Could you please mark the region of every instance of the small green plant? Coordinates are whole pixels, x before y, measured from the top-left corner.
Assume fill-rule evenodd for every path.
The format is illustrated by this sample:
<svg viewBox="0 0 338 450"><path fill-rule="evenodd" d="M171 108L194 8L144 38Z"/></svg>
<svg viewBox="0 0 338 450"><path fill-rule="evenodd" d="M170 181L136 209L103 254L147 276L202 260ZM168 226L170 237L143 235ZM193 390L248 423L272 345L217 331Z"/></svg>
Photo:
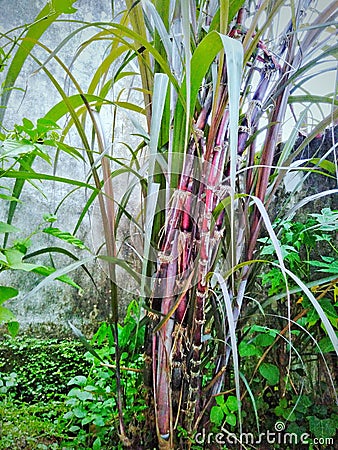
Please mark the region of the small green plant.
<svg viewBox="0 0 338 450"><path fill-rule="evenodd" d="M78 375L72 378L67 384L71 387L66 404L69 410L63 417L64 429L73 437L63 443L66 447L86 448L89 446L94 449L108 448L119 448L117 402L114 358L115 352L114 341L111 328L108 323L103 322L87 346L86 360L91 363L91 368L87 375ZM137 302L133 301L129 305L124 322L118 326L121 354L120 358L122 373L121 383L126 400L124 407L124 418L131 434L139 435L138 439L142 441L142 430L135 427L143 424L145 419L144 414L146 407L143 384L142 372L143 359L140 355L144 337L144 325L138 321L140 312Z"/></svg>
<svg viewBox="0 0 338 450"><path fill-rule="evenodd" d="M236 414L238 411L238 404L236 396L229 395L225 400L224 395L220 395L216 397L216 405L211 408L210 420L215 426L219 428L222 424L226 424L234 427L237 422L237 418Z"/></svg>
<svg viewBox="0 0 338 450"><path fill-rule="evenodd" d="M0 349L0 369L7 378L9 373L14 372L21 375L16 379L16 384L11 387L11 394L15 400L18 400L32 404L43 401L47 402L53 400L62 399L67 392L67 384L70 378L88 369L91 365L85 360L83 348L79 343L65 340L61 341L56 339L18 338L14 339L7 339L1 342Z"/></svg>
<svg viewBox="0 0 338 450"><path fill-rule="evenodd" d="M336 435L337 423L337 410L333 388L329 370L324 375L321 361L318 361L318 352L310 346L314 343L308 339L309 333L298 329L292 331L292 349L291 353L283 347L288 344L283 339L284 330L280 331L256 324L243 329L243 338L239 346L241 361L243 386L242 405L244 432L250 432L258 436L261 431L274 430L277 423L283 423L283 433L294 433L300 438L305 432L309 437L309 444L315 438L331 438ZM330 355L329 353L325 354L327 367L331 370ZM300 348L300 343L307 342L306 347ZM286 448L275 443L274 448Z"/></svg>
<svg viewBox="0 0 338 450"><path fill-rule="evenodd" d="M333 350L331 340L327 337L316 309L307 297L299 294L299 289L290 282L289 287L291 297L290 310L287 309L284 299L286 295L285 280L281 271L276 265L260 275L264 288L268 288L266 301L261 302L260 310L265 315L257 314L257 304L248 310L249 324L243 327L238 348L240 357L243 377L243 415L246 419L244 425L247 430L255 426L258 434L260 423L264 419L264 429L273 429L278 420L285 424L285 432L294 433L299 437L306 432L310 437L310 448L314 448L311 443L314 438L331 438L336 434L337 413L333 383L330 373L334 373L334 363L330 354ZM277 220L274 225L286 267L307 283L334 328L338 330L338 314L336 297L337 281L337 250L335 246L335 238L338 227L337 212L324 207L320 213L309 214L305 221L285 220ZM277 262L274 247L269 239L261 238L261 256ZM319 272L324 272L328 275L323 280L318 277ZM293 320L289 325L284 325L288 320L288 313ZM255 415L246 413L253 408ZM325 358L325 369L321 366ZM280 328L276 327L276 322L280 324ZM273 320L274 326L269 325Z"/></svg>
<svg viewBox="0 0 338 450"><path fill-rule="evenodd" d="M337 257L338 251L335 246L335 234L338 229L338 211L333 211L329 208L323 208L320 214L309 214L309 218L304 222L289 220L278 220L273 224L278 236L283 257L287 267L298 276L305 281L313 281L315 278L312 267L315 267L317 271L338 275ZM268 288L268 295L273 295L285 291L285 283L283 275L279 268L275 267L260 276L263 286ZM258 241L262 244L260 253L262 257L269 257L276 256L274 246L269 238L260 238ZM328 244L323 249L330 255L325 255L321 254L324 243ZM276 259L272 260L277 263Z"/></svg>
<svg viewBox="0 0 338 450"><path fill-rule="evenodd" d="M61 427L56 419L64 413L65 407L63 402L49 401L49 402L30 404L24 403L20 403L16 401L9 401L6 403L0 401L0 405L2 422L2 427L0 433L0 450L7 450L10 448L14 450L19 450L25 448L32 450L52 450L61 449L60 443L65 436Z"/></svg>
<svg viewBox="0 0 338 450"><path fill-rule="evenodd" d="M9 395L9 397L13 397L14 396L13 391L12 393L14 387L18 386L18 375L16 372L12 372L8 374L0 372L0 401L3 402Z"/></svg>

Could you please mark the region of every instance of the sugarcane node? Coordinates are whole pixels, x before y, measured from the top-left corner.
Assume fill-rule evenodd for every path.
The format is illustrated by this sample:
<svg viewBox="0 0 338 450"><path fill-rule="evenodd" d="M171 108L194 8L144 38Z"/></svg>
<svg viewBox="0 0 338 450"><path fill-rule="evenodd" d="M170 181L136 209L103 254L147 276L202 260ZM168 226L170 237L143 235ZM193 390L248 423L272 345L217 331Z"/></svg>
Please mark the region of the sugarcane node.
<svg viewBox="0 0 338 450"><path fill-rule="evenodd" d="M207 211L205 215L205 218L210 222L212 218L212 211ZM215 187L211 186L207 188L211 189L210 190L214 188Z"/></svg>
<svg viewBox="0 0 338 450"><path fill-rule="evenodd" d="M172 361L172 365L171 363L173 369L181 368L182 364L182 362L177 360Z"/></svg>
<svg viewBox="0 0 338 450"><path fill-rule="evenodd" d="M152 359L149 355L143 354L144 361L146 365L148 365L152 363Z"/></svg>
<svg viewBox="0 0 338 450"><path fill-rule="evenodd" d="M181 291L184 286L186 282L186 280L182 279L178 279L175 281L177 289Z"/></svg>
<svg viewBox="0 0 338 450"><path fill-rule="evenodd" d="M200 283L202 287L206 287L207 286L206 275L207 274L203 273L203 276L200 282Z"/></svg>
<svg viewBox="0 0 338 450"><path fill-rule="evenodd" d="M191 196L191 192L189 190L185 190L180 188L181 189L176 190L173 195L180 200L184 200L189 197Z"/></svg>
<svg viewBox="0 0 338 450"><path fill-rule="evenodd" d="M255 107L255 106L259 108L260 109L262 109L263 105L261 101L257 99L254 99L250 102L253 107Z"/></svg>
<svg viewBox="0 0 338 450"><path fill-rule="evenodd" d="M163 252L159 252L158 255L158 259L161 265L162 264L168 264L173 262L175 258L170 254L171 255L167 255Z"/></svg>
<svg viewBox="0 0 338 450"><path fill-rule="evenodd" d="M201 129L196 127L194 128L195 134L196 134L198 138L203 138L204 136L204 131Z"/></svg>
<svg viewBox="0 0 338 450"><path fill-rule="evenodd" d="M238 131L241 133L248 133L246 134L250 135L252 134L252 130L251 127L242 125L241 124L238 128Z"/></svg>
<svg viewBox="0 0 338 450"><path fill-rule="evenodd" d="M190 371L190 379L189 392L196 390L199 386L198 385L198 378L199 372L196 372ZM194 401L196 401L196 399L191 400Z"/></svg>
<svg viewBox="0 0 338 450"><path fill-rule="evenodd" d="M227 185L223 184L223 185L218 186L216 191L218 196L220 200L225 198L227 196L231 194L231 187Z"/></svg>
<svg viewBox="0 0 338 450"><path fill-rule="evenodd" d="M202 344L197 345L193 344L192 347L193 351L199 352L202 348ZM205 321L204 320L202 321L198 321L198 322L202 322L203 325ZM197 322L197 321L195 318L195 322Z"/></svg>
<svg viewBox="0 0 338 450"><path fill-rule="evenodd" d="M200 298L204 298L205 296L205 292L202 292L197 290L196 295L196 296Z"/></svg>
<svg viewBox="0 0 338 450"><path fill-rule="evenodd" d="M223 236L225 229L226 228L223 228L219 230L215 229L214 232L214 239L218 240L223 237Z"/></svg>
<svg viewBox="0 0 338 450"><path fill-rule="evenodd" d="M191 386L189 390L191 394L194 394L199 391L199 386ZM196 400L191 400L192 405L193 404L196 404Z"/></svg>
<svg viewBox="0 0 338 450"><path fill-rule="evenodd" d="M191 360L190 365L192 368L195 367L199 367L201 364L201 360ZM195 373L196 373L196 371L192 371Z"/></svg>
<svg viewBox="0 0 338 450"><path fill-rule="evenodd" d="M194 415L194 408L196 404L196 400L192 399L189 399L187 403L186 414L187 418L191 418L192 419ZM189 392L190 396L192 393L193 392Z"/></svg>
<svg viewBox="0 0 338 450"><path fill-rule="evenodd" d="M159 319L159 315L154 313L155 312L149 311L147 311L147 315L150 319L154 321Z"/></svg>
<svg viewBox="0 0 338 450"><path fill-rule="evenodd" d="M200 233L201 240L203 238L204 238L208 237L209 233L209 230L202 229Z"/></svg>
<svg viewBox="0 0 338 450"><path fill-rule="evenodd" d="M196 325L201 326L203 326L205 323L205 319L195 319L194 321Z"/></svg>
<svg viewBox="0 0 338 450"><path fill-rule="evenodd" d="M174 329L172 333L172 336L175 337L180 338L184 336L184 332L186 331L186 327L183 324L179 323L176 322L175 325Z"/></svg>

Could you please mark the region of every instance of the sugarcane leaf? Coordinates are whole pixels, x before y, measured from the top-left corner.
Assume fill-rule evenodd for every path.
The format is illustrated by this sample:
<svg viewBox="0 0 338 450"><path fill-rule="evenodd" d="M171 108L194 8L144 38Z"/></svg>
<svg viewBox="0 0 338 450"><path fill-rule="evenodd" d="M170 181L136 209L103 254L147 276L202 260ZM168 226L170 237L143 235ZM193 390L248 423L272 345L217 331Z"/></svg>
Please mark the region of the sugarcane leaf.
<svg viewBox="0 0 338 450"><path fill-rule="evenodd" d="M260 432L259 418L258 414L257 405L255 399L255 397L249 384L247 380L242 372L240 372L240 376L242 380L249 395L254 411L256 422L257 429L258 435Z"/></svg>
<svg viewBox="0 0 338 450"><path fill-rule="evenodd" d="M171 62L172 54L172 44L170 38L170 36L162 19L164 12L169 9L168 6L168 2L161 0L155 7L150 0L142 0L142 4L146 6L149 15L152 17L157 34L158 32L159 39L165 50L167 59ZM159 52L160 49L156 47Z"/></svg>
<svg viewBox="0 0 338 450"><path fill-rule="evenodd" d="M288 102L289 104L296 103L306 103L310 102L311 104L316 103L325 103L333 105L338 106L338 100L335 99L331 96L323 96L308 94L310 95L298 95L292 96L292 95L288 97Z"/></svg>
<svg viewBox="0 0 338 450"><path fill-rule="evenodd" d="M284 218L292 219L295 214L297 210L304 206L310 202L320 198L323 198L330 195L335 195L338 193L338 189L331 189L329 190L320 192L306 197L300 201L292 208L288 211Z"/></svg>
<svg viewBox="0 0 338 450"><path fill-rule="evenodd" d="M16 80L22 68L25 61L35 45L34 41L37 41L56 19L63 13L69 14L77 11L72 6L75 0L51 0L40 12L32 24L27 26L26 38L31 38L31 41L24 40L19 46L8 69L4 85L7 89L3 89L1 99L1 105L6 106ZM0 111L0 121L2 123L5 111L3 107Z"/></svg>
<svg viewBox="0 0 338 450"><path fill-rule="evenodd" d="M230 339L232 351L232 355L234 370L235 383L237 404L238 406L238 413L240 425L241 428L241 406L240 383L239 361L238 354L238 349L236 335L236 326L237 322L235 320L232 303L226 281L219 272L215 272L214 274L221 288L223 296L226 312L227 321L228 321Z"/></svg>
<svg viewBox="0 0 338 450"><path fill-rule="evenodd" d="M127 46L121 43L117 48L113 46L111 51L101 64L100 64L95 73L91 81L89 86L88 91L91 94L95 92L95 90L99 84L100 80L104 74L108 72L115 60L128 50ZM128 76L125 71L123 76L120 72L116 77L115 75L114 81L116 82L124 76ZM129 71L129 75L133 74ZM101 92L101 96L102 94L104 92Z"/></svg>
<svg viewBox="0 0 338 450"><path fill-rule="evenodd" d="M119 266L125 270L128 273L139 283L141 282L141 278L139 274L125 261L122 259L115 257L108 256L104 255L98 255L97 258L100 259L109 263L115 264Z"/></svg>
<svg viewBox="0 0 338 450"><path fill-rule="evenodd" d="M95 190L90 195L87 201L83 207L81 211L81 213L74 228L73 233L73 234L77 234L76 233L81 225L81 224L89 210L91 206L99 194L99 192Z"/></svg>
<svg viewBox="0 0 338 450"><path fill-rule="evenodd" d="M132 27L133 36L128 36L134 40L134 44L137 48L137 55L139 64L139 68L143 87L146 91L151 92L152 90L152 79L150 59L149 53L152 53L157 63L162 67L160 60L160 58L166 67L167 68L162 70L167 74L166 70L170 70L167 62L153 44L148 45L148 38L145 21L145 17L143 13L141 2L135 2L132 0L126 0L126 1L130 23ZM145 105L151 105L151 94L144 93L144 101ZM121 30L124 39L128 35L127 28L120 28L119 35ZM151 117L151 109L147 107L147 120L149 126ZM142 52L138 51L141 47ZM158 54L155 56L154 52ZM148 51L143 51L144 49Z"/></svg>
<svg viewBox="0 0 338 450"><path fill-rule="evenodd" d="M150 249L153 226L156 210L157 204L160 185L151 181L151 182L148 188L148 200L146 206L146 222L144 240L143 260L142 265L141 290L141 295L144 296L146 287L147 277L147 269L149 262Z"/></svg>
<svg viewBox="0 0 338 450"><path fill-rule="evenodd" d="M227 69L231 78L231 83L229 83L229 90L231 93L231 115L231 136L230 140L233 150L235 145L234 132L234 123L238 124L238 113L239 105L237 100L240 92L238 86L240 86L241 81L243 54L243 48L240 42L226 36L220 35L217 31L212 31L205 36L195 50L191 58L191 75L189 84L190 88L189 96L190 100L190 117L192 117L194 111L199 90L202 84L202 82L214 59L223 48L229 61L229 67L227 64ZM187 86L185 78L182 83L181 91L181 96L176 106L174 127L173 146L175 153L183 153L185 148L186 120L185 113L186 105L185 100L182 102L181 98L187 99ZM181 161L176 155L173 159L173 165L172 170L174 175L181 173ZM176 186L178 177L173 175L172 180L172 186Z"/></svg>
<svg viewBox="0 0 338 450"><path fill-rule="evenodd" d="M90 344L86 338L80 330L74 325L69 321L67 321L69 326L71 329L73 333L85 347L90 353L100 361L103 363L105 362L101 357Z"/></svg>
<svg viewBox="0 0 338 450"><path fill-rule="evenodd" d="M267 5L269 0L264 0L260 5L259 9L255 13L250 23L250 27L246 30L245 37L243 42L244 52L244 66L246 66L252 55L257 49L258 43L266 29L271 26L274 16L280 12L280 7L284 4L283 0L279 0L275 1L269 10L266 18L265 16L263 25L258 27L258 22L262 15L266 14Z"/></svg>
<svg viewBox="0 0 338 450"><path fill-rule="evenodd" d="M12 193L13 197L17 199L18 201L10 203L8 212L7 217L7 223L11 225L16 210L19 199L25 183L28 178L24 176L15 180L13 189ZM19 172L24 175L29 171L36 157L34 153L25 156L25 157L20 159L20 163ZM3 246L6 247L8 239L8 234L5 234ZM5 176L9 176L13 172L9 170Z"/></svg>
<svg viewBox="0 0 338 450"><path fill-rule="evenodd" d="M67 256L75 261L79 261L79 258L68 250L62 247L61 247L47 246L49 247L44 247L40 249L25 255L23 259L25 260L33 257L45 254L59 253ZM80 267L84 270L91 280L94 286L96 287L96 284L94 279L91 273L84 264ZM81 290L78 286L73 286L75 287Z"/></svg>
<svg viewBox="0 0 338 450"><path fill-rule="evenodd" d="M156 157L158 150L158 142L160 133L162 116L163 114L166 95L168 84L168 77L164 74L155 74L154 81L153 102L152 111L152 115L150 131L149 154L148 184L152 181L154 177L155 163Z"/></svg>
<svg viewBox="0 0 338 450"><path fill-rule="evenodd" d="M41 281L41 282L25 295L23 299L24 301L33 296L37 294L37 292L59 277L67 274L88 263L93 261L96 258L93 256L91 256L78 261L60 269L58 269L54 272L49 275Z"/></svg>
<svg viewBox="0 0 338 450"><path fill-rule="evenodd" d="M14 202L20 202L20 200L12 196L4 194L0 194L0 199L7 201Z"/></svg>
<svg viewBox="0 0 338 450"><path fill-rule="evenodd" d="M145 115L145 111L144 107L141 107L133 103L120 101L115 101L117 102L111 102L115 105L128 111L133 111L143 115Z"/></svg>
<svg viewBox="0 0 338 450"><path fill-rule="evenodd" d="M72 185L77 186L91 190L95 191L97 189L91 184L69 178L61 177L47 174L43 173L34 172L14 171L15 170L9 171L0 170L0 177L12 178L22 180L45 180L59 182Z"/></svg>
<svg viewBox="0 0 338 450"><path fill-rule="evenodd" d="M322 62L324 62L326 57L331 56L336 56L338 49L338 44L329 47L324 51L314 58L313 58L307 63L302 66L298 69L290 76L286 82L281 84L274 94L275 99L282 92L284 91L287 85L295 83L296 79L301 77L302 74L307 72Z"/></svg>
<svg viewBox="0 0 338 450"><path fill-rule="evenodd" d="M229 19L229 8L230 4L229 0L225 0L225 1L220 2L220 23L219 32L222 34L226 34L227 32L228 25Z"/></svg>
<svg viewBox="0 0 338 450"><path fill-rule="evenodd" d="M67 97L67 102L63 100L56 104L46 113L45 118L50 120L57 121L69 112L68 104L70 104L74 110L83 105L84 105L83 98L80 94L75 94ZM94 106L105 104L115 104L108 100L96 95L90 94L85 94L85 97L88 103Z"/></svg>
<svg viewBox="0 0 338 450"><path fill-rule="evenodd" d="M338 120L338 108L335 109L328 115L318 124L317 124L302 142L292 153L286 161L284 161L284 166L290 165L308 144L319 134L325 131L326 128L329 127L332 122ZM278 185L283 177L284 177L285 171L282 170L278 175L275 183ZM298 203L298 207L296 204L296 210L303 205L302 201ZM308 200L304 200L306 205L307 201L311 201L312 197L307 197ZM292 210L292 216L295 212L294 208L291 208L290 213ZM321 195L320 193L317 195Z"/></svg>
<svg viewBox="0 0 338 450"><path fill-rule="evenodd" d="M32 270L33 272L43 276L46 277L54 273L56 270L55 268L46 266L39 266ZM56 278L56 280L60 281L73 287L76 288L79 292L83 292L83 289L68 276L66 275L61 275Z"/></svg>
<svg viewBox="0 0 338 450"><path fill-rule="evenodd" d="M237 13L243 4L244 4L244 0L231 0L228 4L228 19L226 25L228 25ZM209 30L212 31L214 30L222 32L222 31L220 27L220 17L221 19L220 7L219 7L213 17L210 26ZM222 1L221 4L222 6ZM224 29L224 24L223 27Z"/></svg>
<svg viewBox="0 0 338 450"><path fill-rule="evenodd" d="M295 126L291 132L289 137L287 141L283 146L283 148L280 156L277 163L277 166L281 166L285 163L283 162L288 159L294 147L296 140L298 136L298 130L301 125L306 117L306 116L308 109L307 107L302 113L299 118Z"/></svg>
<svg viewBox="0 0 338 450"><path fill-rule="evenodd" d="M330 322L322 308L319 302L314 296L310 289L291 271L285 269L287 275L292 278L295 282L301 289L310 301L317 312L321 320L332 343L334 350L338 356L338 339L334 331Z"/></svg>

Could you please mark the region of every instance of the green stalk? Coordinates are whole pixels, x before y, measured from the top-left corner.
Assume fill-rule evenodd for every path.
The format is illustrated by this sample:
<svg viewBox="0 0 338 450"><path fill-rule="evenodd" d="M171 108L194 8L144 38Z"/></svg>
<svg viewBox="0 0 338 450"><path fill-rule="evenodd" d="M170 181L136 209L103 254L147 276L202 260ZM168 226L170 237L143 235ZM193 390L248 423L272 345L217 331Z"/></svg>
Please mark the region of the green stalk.
<svg viewBox="0 0 338 450"><path fill-rule="evenodd" d="M115 232L115 212L114 193L111 176L110 164L108 159L105 156L102 160L103 180L103 188L105 192L104 196L100 192L99 197L101 215L103 219L106 250L108 258L113 258L108 261L110 287L111 309L112 313L111 320L111 325L113 333L115 346L115 364L116 376L117 404L119 416L120 438L125 445L129 447L129 442L126 434L123 416L123 397L121 383L120 351L118 335L118 322L119 318L118 311L118 296L116 278L116 266L112 261L117 256ZM106 145L104 144L102 131L100 128L93 111L90 107L84 95L81 94L92 122L97 140L100 154L104 154ZM96 169L92 162L91 169L94 176Z"/></svg>

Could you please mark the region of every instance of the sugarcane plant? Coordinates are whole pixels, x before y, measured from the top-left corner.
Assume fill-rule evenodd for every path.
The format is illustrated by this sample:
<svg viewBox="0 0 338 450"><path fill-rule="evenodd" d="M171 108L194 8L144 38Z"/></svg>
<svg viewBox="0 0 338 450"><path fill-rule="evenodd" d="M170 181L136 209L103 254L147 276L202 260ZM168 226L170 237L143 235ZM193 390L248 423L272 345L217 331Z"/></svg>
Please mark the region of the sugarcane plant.
<svg viewBox="0 0 338 450"><path fill-rule="evenodd" d="M60 138L62 143L73 124L78 131L91 171L86 187L94 180L91 195L75 228L75 233L93 202L98 199L104 227L106 254L103 258L108 261L112 300L112 325L115 342L116 374L119 380L118 305L116 265L120 266L140 282L139 293L147 324L145 343L145 383L150 390L147 432L155 431L156 439L148 438L148 444L164 449L189 448L197 431L208 426L210 413L216 397L221 394L232 354L239 421L241 429L239 366L236 343L237 325L251 291L257 269L265 262L259 255L259 238L264 228L272 242L286 286L285 297L290 308L289 279L298 285L313 304L337 352L337 338L322 308L306 285L284 266L281 248L272 225L268 209L286 174L291 170L309 171L311 167L291 165L310 141L337 121L336 91L312 97L306 83L323 72L331 72L338 46L333 40L337 10L336 0L319 10L313 0L270 1L150 0L126 1L126 9L113 22L83 23L53 51L39 42L40 34L31 29L19 44L18 53L21 65L35 44L47 51L48 59L43 62L32 56L39 69L45 72L63 99L45 117L56 122L66 114L71 115ZM121 109L139 113L144 132L136 131L141 140L136 150L126 144L131 154L130 166L108 152L100 123L100 112L105 104L114 107L114 125ZM57 54L75 34L88 28L99 30L83 44L83 49L95 41L107 41L107 50L86 91L82 90L71 69L65 66ZM123 215L144 232L140 274L136 274L130 265L119 258L116 240L120 220ZM132 182L117 207L112 179L122 173L133 175L139 183L144 202L140 221L129 212L127 206L137 183ZM137 67L136 84L129 89L142 93L142 106L116 94L116 86L121 79L134 79ZM61 67L76 93L69 95L48 70L47 63L53 59ZM123 418L123 395L121 385L117 383L119 434L124 445L132 445ZM282 151L277 153L286 121L292 122L291 131ZM304 121L316 108L319 116L311 122L304 133ZM10 68L9 86L15 82L18 71ZM146 171L142 166L144 146L148 147ZM295 148L296 137L303 132L303 142ZM336 190L318 193L317 197L337 194ZM293 206L292 213L314 197ZM91 124L91 140L87 136L86 122ZM288 216L288 207L279 214ZM112 170L112 163L119 165L118 169Z"/></svg>
<svg viewBox="0 0 338 450"><path fill-rule="evenodd" d="M300 34L311 1L291 3L291 15L280 35L269 40L273 21L282 6L281 2L238 5L221 5L213 11L213 3L198 5L176 5L173 16L171 36L175 47L181 46L175 32L184 38L178 62L173 60L181 69L181 84L171 116L162 120L159 148L167 144L170 176L165 180L169 198L161 237L157 241L159 250L148 314L151 319L146 359L148 369L152 374L156 430L160 448L175 448L175 430L179 424L191 436L204 424L216 396L221 392L231 351L236 369L237 364L235 330L247 292L246 288L251 275L251 266L256 260L257 241L263 221L275 245L281 269L286 279L288 275L266 209L281 180L281 174L304 146L276 160L275 156L292 91L316 58L321 59L325 51L313 59L313 43L337 13L332 3L316 19L314 25ZM207 385L203 383L202 369L206 359L213 361L213 374ZM334 110L329 118L323 120L307 138L308 143L321 126L332 121ZM222 291L223 304L215 304L215 285ZM325 315L321 314L330 337L336 341ZM271 174L274 163L279 169L279 176L272 181ZM264 130L258 130L264 116L268 123ZM214 328L214 333L205 332L206 325ZM327 48L327 55L335 52L334 48ZM265 133L259 145L259 131ZM168 123L174 127L172 133L166 127ZM223 271L217 262L221 255ZM153 6L144 1L150 12ZM153 36L160 31L154 27ZM164 98L162 108L166 112Z"/></svg>

